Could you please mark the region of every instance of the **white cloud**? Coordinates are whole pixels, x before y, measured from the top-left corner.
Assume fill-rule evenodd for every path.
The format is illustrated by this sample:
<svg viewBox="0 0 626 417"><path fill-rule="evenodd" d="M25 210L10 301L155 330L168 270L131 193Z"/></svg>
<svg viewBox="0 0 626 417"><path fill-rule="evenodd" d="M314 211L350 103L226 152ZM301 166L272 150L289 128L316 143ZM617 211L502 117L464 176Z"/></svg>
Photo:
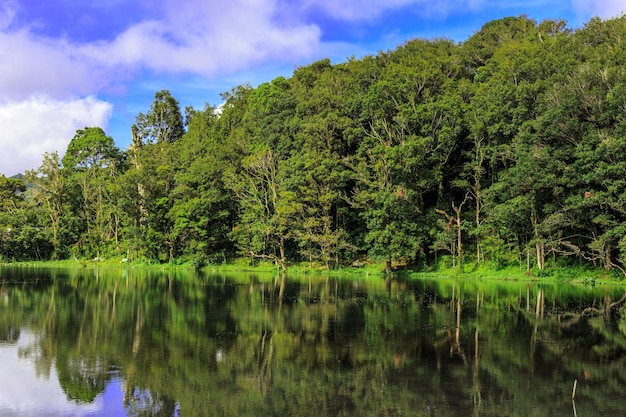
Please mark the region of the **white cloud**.
<svg viewBox="0 0 626 417"><path fill-rule="evenodd" d="M145 71L161 74L194 74L206 77L214 77L268 62L291 62L312 56L317 50L320 40L320 29L283 14L277 0L243 0L231 1L168 0L160 5L162 9L152 12L149 20L138 21L108 41L80 42L67 38L42 37L35 29L37 23L18 22L19 10L6 1L0 8L0 144L0 172L8 175L38 166L43 152L56 151L63 152L76 129L91 125L105 127L112 113L111 105L88 97L104 92L120 93L125 83L139 76L146 76Z"/></svg>
<svg viewBox="0 0 626 417"><path fill-rule="evenodd" d="M0 54L3 58L0 64L0 100L23 100L35 94L43 94L57 98L67 98L72 96L89 94L102 88L106 81L103 71L105 68L97 61L85 60L78 47L65 39L51 39L34 34L29 26L22 24L22 27L16 20L16 6L12 7L13 2L6 2L0 10Z"/></svg>
<svg viewBox="0 0 626 417"><path fill-rule="evenodd" d="M2 150L0 154L0 172L9 176L39 167L44 152L58 151L61 156L78 129L91 126L98 126L106 129L107 123L111 115L112 107L109 103L90 97L65 101L60 101L39 97L17 102L8 102L0 105L0 146Z"/></svg>
<svg viewBox="0 0 626 417"><path fill-rule="evenodd" d="M38 35L27 26L15 28L14 11L6 7L0 11L0 54L3 58L0 64L0 98L23 99L42 92L54 98L63 98L96 93L108 88L114 88L139 73L142 69L160 73L212 76L235 71L251 65L274 60L289 62L299 58L309 58L316 52L320 41L320 31L317 26L304 23L281 12L281 7L276 0L203 1L193 0L171 0L165 3L163 14L148 20L138 21L109 41L83 43L61 38L48 38Z"/></svg>
<svg viewBox="0 0 626 417"><path fill-rule="evenodd" d="M141 22L129 28L108 44L90 45L84 49L85 54L97 60L113 65L137 66L158 72L177 73L194 73L208 76L235 71L254 64L270 60L290 61L299 58L312 56L319 44L320 31L317 26L284 19L276 0L250 0L211 2L192 0L167 1L166 12L162 19Z"/></svg>
<svg viewBox="0 0 626 417"><path fill-rule="evenodd" d="M610 18L619 16L624 13L626 13L626 3L622 0L572 0L572 3L575 9L580 13L584 15L597 16L603 18Z"/></svg>
<svg viewBox="0 0 626 417"><path fill-rule="evenodd" d="M61 40L52 40L37 38L24 29L14 32L0 33L0 56L4 57L0 65L0 84L1 98L6 99L17 100L26 98L34 94L44 93L57 98L64 98L78 94L87 94L102 88L105 79L102 70L98 68L97 63L86 61L79 55L75 53L73 45Z"/></svg>

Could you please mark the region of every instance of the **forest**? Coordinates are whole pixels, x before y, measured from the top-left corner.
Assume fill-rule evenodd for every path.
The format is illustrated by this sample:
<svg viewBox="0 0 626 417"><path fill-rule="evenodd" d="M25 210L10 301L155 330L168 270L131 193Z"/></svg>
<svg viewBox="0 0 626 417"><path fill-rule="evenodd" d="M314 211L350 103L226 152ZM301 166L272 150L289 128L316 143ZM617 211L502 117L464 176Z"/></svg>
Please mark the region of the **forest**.
<svg viewBox="0 0 626 417"><path fill-rule="evenodd" d="M222 95L223 105L183 109L167 89L159 91L132 127L132 145L122 151L100 126L78 130L61 158L57 152L43 154L40 167L15 178L0 177L0 261L83 259L112 259L166 263L192 261L199 265L228 263L237 260L273 262L282 269L295 264L327 269L380 261L389 270L401 266L423 271L444 262L454 267L484 264L497 269L509 265L540 272L554 265L584 265L626 275L626 16L608 20L596 18L573 30L562 20L537 21L521 16L491 21L462 43L446 39L413 39L393 50L335 64L326 59L295 69L290 78L279 77L256 87L241 85Z"/></svg>

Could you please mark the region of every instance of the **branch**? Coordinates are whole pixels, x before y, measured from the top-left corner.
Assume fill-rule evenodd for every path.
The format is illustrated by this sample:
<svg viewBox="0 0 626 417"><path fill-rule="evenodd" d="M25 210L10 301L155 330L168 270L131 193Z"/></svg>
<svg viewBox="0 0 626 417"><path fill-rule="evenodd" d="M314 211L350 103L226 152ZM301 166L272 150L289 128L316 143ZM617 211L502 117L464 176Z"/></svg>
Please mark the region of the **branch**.
<svg viewBox="0 0 626 417"><path fill-rule="evenodd" d="M625 301L626 303L626 293L625 293L620 300L617 301L610 304L610 308L612 309L621 307L621 306Z"/></svg>

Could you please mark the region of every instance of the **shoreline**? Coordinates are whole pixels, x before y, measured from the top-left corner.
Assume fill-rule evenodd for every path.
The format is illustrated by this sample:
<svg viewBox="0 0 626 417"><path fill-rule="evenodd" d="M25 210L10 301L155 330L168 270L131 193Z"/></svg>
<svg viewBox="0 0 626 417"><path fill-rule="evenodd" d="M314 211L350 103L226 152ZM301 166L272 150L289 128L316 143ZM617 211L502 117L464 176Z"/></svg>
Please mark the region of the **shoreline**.
<svg viewBox="0 0 626 417"><path fill-rule="evenodd" d="M534 270L526 271L519 268L511 267L496 269L488 266L467 264L462 272L454 268L441 268L429 270L403 269L392 272L391 278L417 279L428 278L483 280L539 282L558 282L588 285L626 285L626 277L608 272L601 268L592 269L561 266L547 268L543 270ZM261 263L257 265L250 265L242 261L220 264L208 264L199 268L192 261L168 263L125 262L108 260L63 260L59 261L39 261L5 262L0 263L0 267L74 269L125 269L155 271L171 271L213 273L242 273L279 274L282 272L272 263ZM359 268L347 266L337 269L328 270L320 267L304 265L294 265L287 268L286 275L292 277L315 276L336 276L375 278L386 278L384 263L371 263Z"/></svg>

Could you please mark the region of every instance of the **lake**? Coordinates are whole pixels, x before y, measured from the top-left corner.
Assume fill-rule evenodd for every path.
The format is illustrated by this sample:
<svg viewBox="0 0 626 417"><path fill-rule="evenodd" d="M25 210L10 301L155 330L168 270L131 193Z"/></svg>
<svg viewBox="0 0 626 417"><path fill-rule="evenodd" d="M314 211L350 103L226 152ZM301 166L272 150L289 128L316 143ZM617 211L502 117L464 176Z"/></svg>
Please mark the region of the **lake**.
<svg viewBox="0 0 626 417"><path fill-rule="evenodd" d="M617 286L584 287L559 283L511 282L452 279L388 280L378 277L349 278L302 276L295 278L254 274L201 274L131 270L52 269L0 268L0 415L5 416L457 416L625 416L623 397L626 391L626 316L622 311L626 288Z"/></svg>

